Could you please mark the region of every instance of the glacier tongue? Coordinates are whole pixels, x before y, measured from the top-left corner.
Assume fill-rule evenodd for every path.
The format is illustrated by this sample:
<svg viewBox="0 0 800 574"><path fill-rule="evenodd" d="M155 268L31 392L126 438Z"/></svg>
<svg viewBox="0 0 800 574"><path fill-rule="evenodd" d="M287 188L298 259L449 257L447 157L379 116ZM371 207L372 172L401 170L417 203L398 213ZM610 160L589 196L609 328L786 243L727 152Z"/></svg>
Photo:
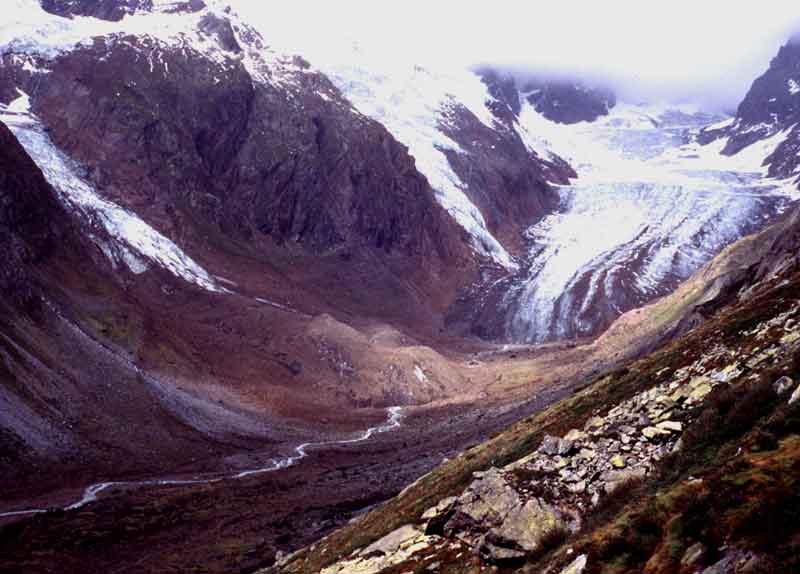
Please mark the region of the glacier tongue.
<svg viewBox="0 0 800 574"><path fill-rule="evenodd" d="M517 342L533 342L595 334L621 313L667 293L733 241L760 228L797 198L797 189L781 181L768 180L762 162L787 135L781 133L730 158L720 154L724 141L701 147L689 137L692 131L719 119L686 107L618 105L609 116L593 122L566 126L551 123L526 104L520 116L519 134L536 153L556 152L570 161L580 175L575 184L561 188L562 208L528 230L529 254L521 272L509 282L511 286L503 298L506 337Z"/></svg>
<svg viewBox="0 0 800 574"><path fill-rule="evenodd" d="M76 173L76 167L50 140L43 130L37 118L29 111L29 97L20 91L20 97L6 106L0 104L0 121L6 123L59 195L63 203L91 223L101 225L109 238L93 236L94 240L114 265L123 265L135 273L141 273L147 270L152 263L159 265L183 280L210 291L223 293L228 291L214 280L211 275L173 243L134 214L99 196L94 189Z"/></svg>

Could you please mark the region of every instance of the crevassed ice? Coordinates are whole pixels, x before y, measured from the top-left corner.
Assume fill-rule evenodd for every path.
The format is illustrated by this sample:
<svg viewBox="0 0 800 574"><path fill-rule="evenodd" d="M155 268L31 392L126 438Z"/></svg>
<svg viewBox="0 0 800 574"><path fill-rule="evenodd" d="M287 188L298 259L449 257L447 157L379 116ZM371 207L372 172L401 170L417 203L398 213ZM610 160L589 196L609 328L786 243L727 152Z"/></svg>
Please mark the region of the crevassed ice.
<svg viewBox="0 0 800 574"><path fill-rule="evenodd" d="M730 157L721 154L725 139L703 147L695 142L685 143L688 132L716 120L691 107L618 105L609 115L594 122L565 126L550 122L525 103L517 129L530 148L542 155L554 151L571 162L580 176L573 185L560 188L562 208L527 231L531 244L527 268L518 276L503 301L507 308L507 334L511 340L535 342L590 333L597 324L597 305L616 315L624 311L619 302L632 299L642 302L665 293L736 239L759 228L799 197L796 188L784 181L769 180L762 162L789 134L785 130ZM731 125L728 118L716 126Z"/></svg>
<svg viewBox="0 0 800 574"><path fill-rule="evenodd" d="M93 238L114 265L123 264L136 274L146 270L150 262L160 265L181 279L213 292L226 292L209 274L170 240L158 232L134 214L99 196L91 186L78 176L74 165L49 139L35 116L30 113L28 96L20 91L20 97L7 106L0 105L0 120L7 124L66 205L94 223L100 223L113 241L109 244L105 239L97 237Z"/></svg>

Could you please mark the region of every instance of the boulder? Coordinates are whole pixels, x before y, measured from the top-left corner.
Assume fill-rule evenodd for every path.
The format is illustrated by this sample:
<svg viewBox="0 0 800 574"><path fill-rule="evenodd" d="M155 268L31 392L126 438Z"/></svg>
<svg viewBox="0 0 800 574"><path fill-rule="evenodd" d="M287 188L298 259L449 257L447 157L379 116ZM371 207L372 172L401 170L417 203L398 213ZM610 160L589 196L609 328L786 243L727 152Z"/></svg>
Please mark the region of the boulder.
<svg viewBox="0 0 800 574"><path fill-rule="evenodd" d="M575 429L571 429L564 437L564 439L570 441L575 442L585 440L589 437L585 432Z"/></svg>
<svg viewBox="0 0 800 574"><path fill-rule="evenodd" d="M604 482L604 488L606 493L609 494L613 492L618 488L629 481L644 478L647 474L647 469L643 467L637 467L633 468L629 468L609 471L604 473L601 477Z"/></svg>
<svg viewBox="0 0 800 574"><path fill-rule="evenodd" d="M669 420L658 423L656 426L657 429L669 432L682 432L683 428L682 423Z"/></svg>
<svg viewBox="0 0 800 574"><path fill-rule="evenodd" d="M650 441L656 440L671 435L670 431L665 430L655 427L649 426L651 427L646 427L642 430L642 434Z"/></svg>
<svg viewBox="0 0 800 574"><path fill-rule="evenodd" d="M486 540L490 542L494 551L487 556L495 562L513 558L512 553L521 553L516 559L536 552L541 549L546 539L554 533L565 530L566 526L554 508L539 499L533 498L521 505L516 506L509 511L500 524L493 528L487 533Z"/></svg>
<svg viewBox="0 0 800 574"><path fill-rule="evenodd" d="M558 455L562 456L571 452L574 446L574 441L564 438L558 438L547 434L544 438L539 450L541 452L553 456Z"/></svg>
<svg viewBox="0 0 800 574"><path fill-rule="evenodd" d="M438 538L425 536L417 527L410 525L405 525L387 535L345 560L327 567L320 571L320 574L352 574L356 572L360 574L376 574L408 560L415 554L429 547L429 545Z"/></svg>
<svg viewBox="0 0 800 574"><path fill-rule="evenodd" d="M710 384L706 383L702 383L693 389L688 397L696 401L701 400L711 392L712 388Z"/></svg>
<svg viewBox="0 0 800 574"><path fill-rule="evenodd" d="M446 535L455 537L476 547L486 559L495 562L504 562L516 560L539 551L548 537L567 527L560 513L548 503L536 498L523 500L519 493L507 483L502 474L496 469L490 469L470 485L454 504L452 517L446 523L443 530Z"/></svg>
<svg viewBox="0 0 800 574"><path fill-rule="evenodd" d="M689 547L684 554L681 560L681 566L692 567L702 560L706 552L706 548L703 544L698 542Z"/></svg>
<svg viewBox="0 0 800 574"><path fill-rule="evenodd" d="M549 435L546 435L543 440L539 450L541 452L552 456L558 454L560 438Z"/></svg>
<svg viewBox="0 0 800 574"><path fill-rule="evenodd" d="M773 385L775 392L779 395L781 395L792 389L794 382L790 377L784 376L775 381Z"/></svg>
<svg viewBox="0 0 800 574"><path fill-rule="evenodd" d="M740 574L744 565L752 561L757 556L752 553L736 549L729 549L719 561L703 570L701 574Z"/></svg>
<svg viewBox="0 0 800 574"><path fill-rule="evenodd" d="M584 554L579 556L570 564L559 573L561 574L583 574L586 568L587 564L587 555Z"/></svg>
<svg viewBox="0 0 800 574"><path fill-rule="evenodd" d="M425 534L430 535L434 534L438 535L442 534L446 523L452 515L453 507L457 499L456 497L449 497L444 499L434 506L425 511L421 517L422 521L426 521Z"/></svg>
<svg viewBox="0 0 800 574"><path fill-rule="evenodd" d="M793 404L799 400L800 400L800 386L797 387L789 399L788 404Z"/></svg>
<svg viewBox="0 0 800 574"><path fill-rule="evenodd" d="M397 551L401 545L418 537L422 533L419 529L412 525L405 525L387 535L365 548L360 554L365 557L376 555L388 555Z"/></svg>
<svg viewBox="0 0 800 574"><path fill-rule="evenodd" d="M584 430L588 431L602 427L605 422L603 418L599 417L592 417L585 422Z"/></svg>

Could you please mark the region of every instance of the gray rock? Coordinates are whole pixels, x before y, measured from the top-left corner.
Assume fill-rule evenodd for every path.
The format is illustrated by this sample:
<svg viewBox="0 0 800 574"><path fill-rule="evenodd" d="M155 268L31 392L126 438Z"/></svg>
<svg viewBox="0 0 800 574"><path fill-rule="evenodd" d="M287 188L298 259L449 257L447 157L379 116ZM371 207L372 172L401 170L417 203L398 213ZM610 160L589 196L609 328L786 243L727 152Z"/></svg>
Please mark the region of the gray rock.
<svg viewBox="0 0 800 574"><path fill-rule="evenodd" d="M706 552L706 548L703 544L698 542L689 547L684 554L681 560L681 565L690 567L696 565L704 556Z"/></svg>
<svg viewBox="0 0 800 574"><path fill-rule="evenodd" d="M670 431L665 430L655 427L650 426L643 429L642 433L648 440L653 441L669 436L671 434Z"/></svg>
<svg viewBox="0 0 800 574"><path fill-rule="evenodd" d="M533 497L523 504L512 509L504 518L500 524L489 531L488 538L495 544L507 548L523 550L528 554L538 551L546 538L554 532L565 529L566 525L554 508L548 504Z"/></svg>
<svg viewBox="0 0 800 574"><path fill-rule="evenodd" d="M574 447L574 441L569 439L556 437L546 434L538 451L552 456L558 455L562 456L570 453Z"/></svg>
<svg viewBox="0 0 800 574"><path fill-rule="evenodd" d="M774 390L778 395L782 395L794 387L794 381L790 377L784 376L775 381L773 385Z"/></svg>
<svg viewBox="0 0 800 574"><path fill-rule="evenodd" d="M517 491L508 484L502 474L494 468L470 485L455 503L453 515L443 528L447 536L454 536L476 547L487 560L501 562L517 559L540 550L544 540L553 533L567 527L559 511L547 503L535 498L524 501Z"/></svg>
<svg viewBox="0 0 800 574"><path fill-rule="evenodd" d="M560 572L560 574L582 574L586 568L587 564L587 555L584 554L579 556L569 565Z"/></svg>
<svg viewBox="0 0 800 574"><path fill-rule="evenodd" d="M656 427L658 429L670 432L682 432L683 428L682 423L669 420L667 420L657 424Z"/></svg>
<svg viewBox="0 0 800 574"><path fill-rule="evenodd" d="M751 553L736 549L731 549L726 552L722 559L702 571L702 574L740 574L741 567L754 559L755 555Z"/></svg>
<svg viewBox="0 0 800 574"><path fill-rule="evenodd" d="M585 492L587 487L587 483L586 480L581 480L576 483L572 484L567 487L569 491L575 494L581 494Z"/></svg>
<svg viewBox="0 0 800 574"><path fill-rule="evenodd" d="M800 400L800 386L797 387L789 399L788 404L793 404L799 400Z"/></svg>
<svg viewBox="0 0 800 574"><path fill-rule="evenodd" d="M360 554L363 556L370 556L375 554L384 555L388 555L396 552L404 542L417 538L422 532L412 525L405 525L387 535L365 548Z"/></svg>
<svg viewBox="0 0 800 574"><path fill-rule="evenodd" d="M456 497L448 497L439 502L436 506L430 508L423 513L421 520L426 521L425 530L426 535L442 535L446 523L452 515L454 505L457 499Z"/></svg>
<svg viewBox="0 0 800 574"><path fill-rule="evenodd" d="M605 421L599 417L592 417L588 419L585 425L584 430L590 430L602 427Z"/></svg>
<svg viewBox="0 0 800 574"><path fill-rule="evenodd" d="M575 442L585 440L589 437L585 432L575 429L571 429L564 437L564 439Z"/></svg>
<svg viewBox="0 0 800 574"><path fill-rule="evenodd" d="M541 445L539 451L545 454L551 455L555 455L559 453L559 444L561 439L550 435L546 435L543 440Z"/></svg>
<svg viewBox="0 0 800 574"><path fill-rule="evenodd" d="M600 478L604 481L605 487L605 491L608 495L613 492L622 485L631 480L643 478L647 476L647 469L643 467L636 467L630 468L609 471L602 474Z"/></svg>

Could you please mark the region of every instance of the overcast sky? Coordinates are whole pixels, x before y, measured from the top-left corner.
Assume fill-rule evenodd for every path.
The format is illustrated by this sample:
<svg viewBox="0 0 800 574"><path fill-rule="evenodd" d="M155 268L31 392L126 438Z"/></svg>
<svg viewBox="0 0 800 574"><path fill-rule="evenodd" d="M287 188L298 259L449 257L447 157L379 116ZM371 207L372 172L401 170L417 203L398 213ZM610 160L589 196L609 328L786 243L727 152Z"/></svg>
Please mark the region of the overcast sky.
<svg viewBox="0 0 800 574"><path fill-rule="evenodd" d="M447 0L338 0L263 2L248 0L230 0L237 10L259 26L272 44L303 54L311 60L335 57L341 44L355 41L385 60L387 68L398 62L413 61L440 68L467 67L487 63L519 70L549 70L595 75L612 80L622 94L630 99L669 99L735 106L749 86L792 32L800 30L800 1L772 0L637 0L562 0L517 2L501 0L474 2Z"/></svg>

